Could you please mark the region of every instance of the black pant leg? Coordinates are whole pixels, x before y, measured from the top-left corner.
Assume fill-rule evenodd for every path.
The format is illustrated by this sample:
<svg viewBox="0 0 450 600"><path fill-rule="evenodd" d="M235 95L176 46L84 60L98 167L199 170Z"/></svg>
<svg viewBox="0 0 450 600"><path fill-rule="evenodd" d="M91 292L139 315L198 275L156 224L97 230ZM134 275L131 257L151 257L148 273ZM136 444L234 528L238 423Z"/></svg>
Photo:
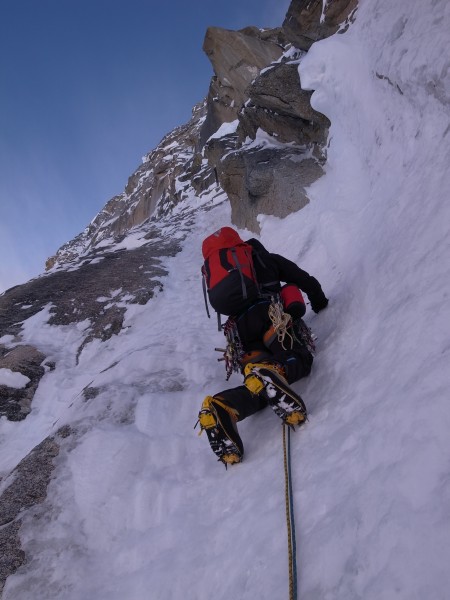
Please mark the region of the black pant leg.
<svg viewBox="0 0 450 600"><path fill-rule="evenodd" d="M225 390L213 396L232 408L238 411L238 422L266 407L268 403L259 395L254 395L243 385L231 389Z"/></svg>
<svg viewBox="0 0 450 600"><path fill-rule="evenodd" d="M313 355L304 347L293 350L278 350L273 355L273 360L282 364L285 369L287 382L292 383L300 379L309 375L311 371L313 360Z"/></svg>

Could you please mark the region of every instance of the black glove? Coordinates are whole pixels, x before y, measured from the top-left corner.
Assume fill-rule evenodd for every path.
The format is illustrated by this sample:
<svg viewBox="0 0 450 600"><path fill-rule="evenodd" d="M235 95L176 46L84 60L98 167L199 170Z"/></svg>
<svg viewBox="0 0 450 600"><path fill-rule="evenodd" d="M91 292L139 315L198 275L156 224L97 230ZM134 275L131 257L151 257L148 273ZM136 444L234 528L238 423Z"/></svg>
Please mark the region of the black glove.
<svg viewBox="0 0 450 600"><path fill-rule="evenodd" d="M324 296L323 298L318 301L316 301L313 303L311 303L311 307L314 312L317 313L326 308L328 304L328 299Z"/></svg>

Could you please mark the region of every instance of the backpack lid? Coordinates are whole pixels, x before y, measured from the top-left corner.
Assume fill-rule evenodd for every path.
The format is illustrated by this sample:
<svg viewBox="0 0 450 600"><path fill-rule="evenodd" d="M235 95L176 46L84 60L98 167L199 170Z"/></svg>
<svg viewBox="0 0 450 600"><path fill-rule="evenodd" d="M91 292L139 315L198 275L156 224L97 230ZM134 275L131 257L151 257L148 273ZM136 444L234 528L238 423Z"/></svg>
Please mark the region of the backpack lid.
<svg viewBox="0 0 450 600"><path fill-rule="evenodd" d="M232 227L223 227L206 238L205 239L202 244L202 253L205 260L214 252L222 248L229 248L244 243L237 232Z"/></svg>

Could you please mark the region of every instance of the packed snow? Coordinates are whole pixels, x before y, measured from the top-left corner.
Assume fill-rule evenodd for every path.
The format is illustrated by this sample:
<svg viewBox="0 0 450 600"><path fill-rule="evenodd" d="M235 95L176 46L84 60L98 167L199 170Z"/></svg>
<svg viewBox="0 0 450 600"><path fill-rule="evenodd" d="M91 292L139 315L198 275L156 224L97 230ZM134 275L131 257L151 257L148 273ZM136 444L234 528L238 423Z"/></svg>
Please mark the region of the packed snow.
<svg viewBox="0 0 450 600"><path fill-rule="evenodd" d="M31 381L28 377L19 372L11 370L7 368L0 368L0 385L5 386L12 388L19 389L23 388Z"/></svg>
<svg viewBox="0 0 450 600"><path fill-rule="evenodd" d="M228 123L223 123L214 134L211 135L209 139L221 138L226 136L227 135L236 133L237 128L239 124L239 120L235 120L235 121Z"/></svg>
<svg viewBox="0 0 450 600"><path fill-rule="evenodd" d="M303 86L313 89L312 104L332 120L326 174L309 189L310 205L283 220L261 215L261 241L269 250L286 255L320 280L331 304L317 316L309 310L305 319L319 339L312 375L294 385L309 407L310 421L292 435L293 488L296 520L299 597L303 600L447 600L450 587L450 404L449 400L450 308L450 96L448 47L450 26L450 5L444 0L397 2L363 1L348 32L314 44L299 66ZM194 207L181 253L164 261L169 273L162 291L145 306L129 306L123 331L105 342L88 343L76 364L75 353L88 322L66 328L46 325L50 307L26 321L23 342L37 344L58 367L43 376L26 421L15 423L0 420L0 472L7 473L38 443L68 422L79 432L74 449L59 456L46 501L23 515L22 544L30 559L6 583L3 600L172 600L279 599L288 597L288 565L281 424L269 408L238 425L245 445L245 461L226 470L214 457L205 437L193 429L203 397L242 382L235 374L228 383L214 347L224 345L214 320L206 317L200 283L201 243L206 234L230 222L230 208L221 195L212 210L202 210L202 200L192 197L183 205ZM100 389L99 395L86 401L82 393L88 385Z"/></svg>

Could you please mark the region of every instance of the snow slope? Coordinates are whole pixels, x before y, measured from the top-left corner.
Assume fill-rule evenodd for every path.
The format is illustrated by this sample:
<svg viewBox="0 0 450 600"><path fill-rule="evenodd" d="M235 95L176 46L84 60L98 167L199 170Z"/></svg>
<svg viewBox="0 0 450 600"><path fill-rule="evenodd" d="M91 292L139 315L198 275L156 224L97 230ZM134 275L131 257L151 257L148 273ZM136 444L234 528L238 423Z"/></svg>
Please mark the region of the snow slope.
<svg viewBox="0 0 450 600"><path fill-rule="evenodd" d="M311 204L283 220L262 216L261 240L270 250L289 256L321 281L331 303L319 316L308 311L306 319L318 337L318 351L311 376L295 385L308 405L311 421L292 436L299 592L301 600L447 600L450 586L450 404L449 400L450 188L450 93L448 52L450 9L446 0L397 2L365 0L350 31L315 44L299 67L303 86L314 89L313 105L332 120L326 175L310 188ZM225 470L210 451L205 435L199 438L193 430L202 397L228 387L213 349L223 340L205 314L199 276L201 241L206 233L230 222L229 206L218 198L212 211L198 205L184 234L183 251L165 262L170 272L164 291L146 305L129 307L125 328L118 337L86 346L76 366L75 353L83 327L49 327L44 312L26 324L26 339L42 346L59 367L43 377L28 418L19 424L0 421L1 444L0 471L10 470L37 443L64 423L78 423L80 439L72 451L60 457L46 502L25 517L20 536L32 560L6 581L4 600L140 600L277 599L289 597L281 426L270 408L239 424L246 450L244 463ZM87 402L80 398L83 387L90 385L101 388L101 394ZM234 375L228 385L241 383Z"/></svg>

